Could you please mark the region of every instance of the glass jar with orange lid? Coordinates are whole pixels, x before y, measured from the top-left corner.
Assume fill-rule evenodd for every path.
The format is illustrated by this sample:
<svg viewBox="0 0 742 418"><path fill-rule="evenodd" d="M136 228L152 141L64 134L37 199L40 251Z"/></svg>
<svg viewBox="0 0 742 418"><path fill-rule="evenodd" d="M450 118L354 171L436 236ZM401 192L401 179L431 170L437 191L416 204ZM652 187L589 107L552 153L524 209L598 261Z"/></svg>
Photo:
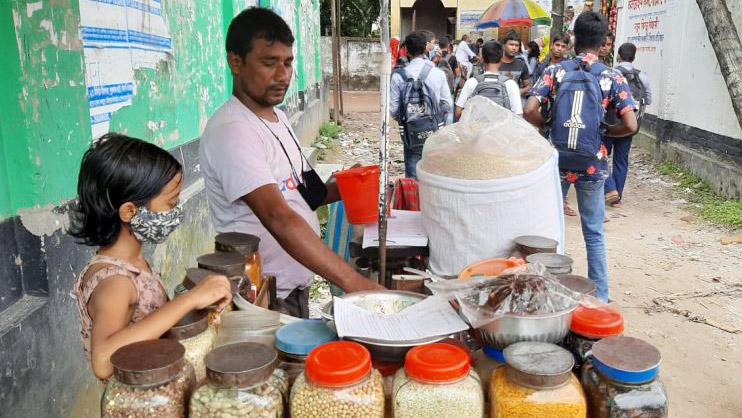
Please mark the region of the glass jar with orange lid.
<svg viewBox="0 0 742 418"><path fill-rule="evenodd" d="M290 411L293 418L327 417L342 418L384 418L384 392L382 378L379 372L372 368L370 352L358 343L347 341L339 341L325 344L313 350L308 356L304 371L297 377L291 392Z"/></svg>
<svg viewBox="0 0 742 418"><path fill-rule="evenodd" d="M245 265L245 277L250 280L257 290L262 285L262 259L259 250L260 238L256 236L248 234L236 232L230 232L218 234L215 239L215 248L217 252L238 253L244 257Z"/></svg>
<svg viewBox="0 0 742 418"><path fill-rule="evenodd" d="M595 307L579 306L573 313L570 331L564 341L564 346L572 352L575 357L575 370L578 370L586 360L588 352L591 350L594 343L604 338L621 335L624 330L624 321L623 316L620 311L612 307L608 306Z"/></svg>
<svg viewBox="0 0 742 418"><path fill-rule="evenodd" d="M484 413L484 396L479 377L471 365L471 358L465 350L455 345L442 343L436 343L414 348L407 353L404 368L399 370L394 379L392 398L394 418L482 418Z"/></svg>

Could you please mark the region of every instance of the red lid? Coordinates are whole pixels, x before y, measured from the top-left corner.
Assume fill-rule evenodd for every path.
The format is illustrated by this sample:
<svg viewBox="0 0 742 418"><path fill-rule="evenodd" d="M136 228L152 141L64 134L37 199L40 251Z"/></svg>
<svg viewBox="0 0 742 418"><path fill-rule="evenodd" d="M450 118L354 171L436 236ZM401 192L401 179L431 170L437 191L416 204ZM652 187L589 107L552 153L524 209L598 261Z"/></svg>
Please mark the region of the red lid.
<svg viewBox="0 0 742 418"><path fill-rule="evenodd" d="M470 358L465 350L452 344L440 343L435 343L428 345L415 347L407 353L406 357L405 368L406 374L413 379L425 383L446 383L456 381L462 379L469 373L471 366Z"/></svg>
<svg viewBox="0 0 742 418"><path fill-rule="evenodd" d="M608 307L590 308L583 306L579 306L573 313L571 325L571 330L577 334L589 338L602 338L620 335L624 330L624 324L623 315L617 310Z"/></svg>
<svg viewBox="0 0 742 418"><path fill-rule="evenodd" d="M368 376L372 369L370 352L358 343L346 341L338 341L325 344L311 351L306 361L305 370L305 375L308 381L323 387L343 387L358 383Z"/></svg>

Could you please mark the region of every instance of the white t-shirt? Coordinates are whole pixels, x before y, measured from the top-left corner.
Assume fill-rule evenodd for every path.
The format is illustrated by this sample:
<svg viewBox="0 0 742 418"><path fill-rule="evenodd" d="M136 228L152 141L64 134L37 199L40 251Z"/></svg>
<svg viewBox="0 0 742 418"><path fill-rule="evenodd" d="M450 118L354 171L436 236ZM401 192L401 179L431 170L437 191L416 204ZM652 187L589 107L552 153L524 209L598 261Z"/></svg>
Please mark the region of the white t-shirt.
<svg viewBox="0 0 742 418"><path fill-rule="evenodd" d="M472 51L467 42L461 41L458 45L456 49L455 55L458 63L464 67L466 72L463 76L468 77L471 71L473 65L469 60L477 55Z"/></svg>
<svg viewBox="0 0 742 418"><path fill-rule="evenodd" d="M508 93L510 104L510 108L516 115L522 115L523 112L523 108L520 96L520 91L516 82L512 80L506 80L504 84ZM474 92L478 84L477 78L470 78L465 83L456 102L456 106L459 107L464 108L466 103ZM490 74L491 75L496 75L499 73L485 72L484 75Z"/></svg>
<svg viewBox="0 0 742 418"><path fill-rule="evenodd" d="M260 187L269 184L276 184L290 207L306 220L312 229L319 234L319 223L316 215L309 207L297 190L297 183L286 155L279 144L280 140L289 156L297 174L301 175L303 157L292 136L293 132L289 120L281 110L275 109L279 122L262 121L233 95L209 120L202 135L200 145L200 161L213 221L217 233L230 232L241 232L258 236L261 240L259 250L261 254L264 274L276 276L277 282L277 296L283 298L296 288L304 288L311 283L314 274L285 252L248 206L241 198ZM309 169L305 160L304 171Z"/></svg>

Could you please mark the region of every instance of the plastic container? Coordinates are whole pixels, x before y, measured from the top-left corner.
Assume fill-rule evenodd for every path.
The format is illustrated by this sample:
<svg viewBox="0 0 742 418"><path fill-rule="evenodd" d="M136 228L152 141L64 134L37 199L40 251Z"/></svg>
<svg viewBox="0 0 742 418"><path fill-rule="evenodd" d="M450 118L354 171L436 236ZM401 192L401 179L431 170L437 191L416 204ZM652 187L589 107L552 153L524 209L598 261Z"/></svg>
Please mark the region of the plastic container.
<svg viewBox="0 0 742 418"><path fill-rule="evenodd" d="M243 256L245 260L245 275L258 290L261 286L262 282L262 259L259 250L260 238L256 236L248 234L235 232L218 234L215 239L215 248L217 252L237 253Z"/></svg>
<svg viewBox="0 0 742 418"><path fill-rule="evenodd" d="M472 368L469 354L461 348L451 344L436 343L411 349L406 356L405 367L397 372L394 380L392 400L393 404L393 417L400 418L482 418L484 413L484 397L479 376Z"/></svg>
<svg viewBox="0 0 742 418"><path fill-rule="evenodd" d="M553 344L540 342L520 342L507 347L504 351L506 366L496 370L491 382L491 418L586 418L587 413L586 399L579 381L571 371L575 360L567 350Z"/></svg>
<svg viewBox="0 0 742 418"><path fill-rule="evenodd" d="M208 319L209 312L205 310L193 311L186 316L166 333L164 337L174 339L180 342L185 349L185 357L193 367L195 371L196 381L200 383L206 378L206 369L204 364L204 360L207 354L213 349L216 338L216 329L209 326Z"/></svg>
<svg viewBox="0 0 742 418"><path fill-rule="evenodd" d="M490 385L494 372L499 368L503 367L505 362L504 355L501 350L491 347L486 346L474 353L475 368L484 389L485 399L490 399Z"/></svg>
<svg viewBox="0 0 742 418"><path fill-rule="evenodd" d="M291 391L290 411L293 418L325 417L344 418L384 418L384 392L381 374L372 368L370 354L366 348L356 342L342 341L328 343L313 350L308 357L304 372L298 376Z"/></svg>
<svg viewBox="0 0 742 418"><path fill-rule="evenodd" d="M273 381L274 372L277 361L277 353L272 348L256 343L238 343L217 348L206 357L208 382L195 391L191 399L190 418L235 417L257 418L272 417L282 417L284 406L283 397L279 389Z"/></svg>
<svg viewBox="0 0 742 418"><path fill-rule="evenodd" d="M338 339L337 334L327 327L323 320L310 319L305 320L284 326L277 331L275 341L275 346L278 352L278 356L279 362L278 367L286 372L288 376L289 386L291 386L297 377L304 369L307 358L310 352L316 348L324 344Z"/></svg>
<svg viewBox="0 0 742 418"><path fill-rule="evenodd" d="M591 357L583 366L581 379L588 401L591 418L663 418L668 416L669 403L664 386L659 379L659 369L661 361L661 354L654 346L639 339L620 336L606 338L594 344Z"/></svg>
<svg viewBox="0 0 742 418"><path fill-rule="evenodd" d="M161 339L134 343L120 348L111 356L114 372L105 389L101 402L101 417L108 418L147 417L152 416L167 418L183 418L187 416L188 402L196 382L193 368L189 362L185 360L185 348L175 340Z"/></svg>
<svg viewBox="0 0 742 418"><path fill-rule="evenodd" d="M481 261L470 265L464 268L459 275L458 278L463 280L470 279L477 276L485 276L492 277L500 275L504 271L508 269L518 267L524 265L525 261L521 259L511 258L508 259L496 258Z"/></svg>
<svg viewBox="0 0 742 418"><path fill-rule="evenodd" d="M345 206L348 222L355 225L362 224L370 224L378 221L379 177L381 172L378 165L361 167L342 171L335 173L335 177L341 197Z"/></svg>
<svg viewBox="0 0 742 418"><path fill-rule="evenodd" d="M590 308L583 306L579 306L573 313L570 332L565 339L564 344L575 356L575 368L579 369L586 360L588 352L592 349L594 343L604 338L621 335L624 330L624 321L623 316L620 311L608 307Z"/></svg>
<svg viewBox="0 0 742 418"><path fill-rule="evenodd" d="M249 312L239 311L235 311L222 314L220 327L216 340L215 347L218 347L239 342L251 342L260 343L272 347L275 345L275 336L280 326L280 313L266 310L265 313L257 314Z"/></svg>

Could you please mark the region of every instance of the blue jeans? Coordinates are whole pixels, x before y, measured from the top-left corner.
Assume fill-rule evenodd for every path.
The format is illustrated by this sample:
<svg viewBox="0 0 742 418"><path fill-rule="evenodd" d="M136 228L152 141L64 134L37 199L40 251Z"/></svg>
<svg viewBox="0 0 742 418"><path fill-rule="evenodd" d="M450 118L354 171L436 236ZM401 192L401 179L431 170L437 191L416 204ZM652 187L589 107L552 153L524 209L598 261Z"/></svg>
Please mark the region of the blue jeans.
<svg viewBox="0 0 742 418"><path fill-rule="evenodd" d="M586 248L588 265L588 276L597 286L597 297L607 303L609 296L608 271L604 227L605 212L604 181L600 181L578 181L574 184L577 194L578 210L580 215L582 230ZM562 189L565 196L569 188L569 183L562 181Z"/></svg>
<svg viewBox="0 0 742 418"><path fill-rule="evenodd" d="M611 173L605 183L605 193L616 191L620 197L622 196L628 173L629 161L629 156L632 140L632 136L623 138L604 138L604 142L609 154L612 154L613 165Z"/></svg>
<svg viewBox="0 0 742 418"><path fill-rule="evenodd" d="M416 167L417 163L421 160L422 156L422 149L416 150L411 149L406 146L405 145L404 149L405 177L417 179L416 174Z"/></svg>

